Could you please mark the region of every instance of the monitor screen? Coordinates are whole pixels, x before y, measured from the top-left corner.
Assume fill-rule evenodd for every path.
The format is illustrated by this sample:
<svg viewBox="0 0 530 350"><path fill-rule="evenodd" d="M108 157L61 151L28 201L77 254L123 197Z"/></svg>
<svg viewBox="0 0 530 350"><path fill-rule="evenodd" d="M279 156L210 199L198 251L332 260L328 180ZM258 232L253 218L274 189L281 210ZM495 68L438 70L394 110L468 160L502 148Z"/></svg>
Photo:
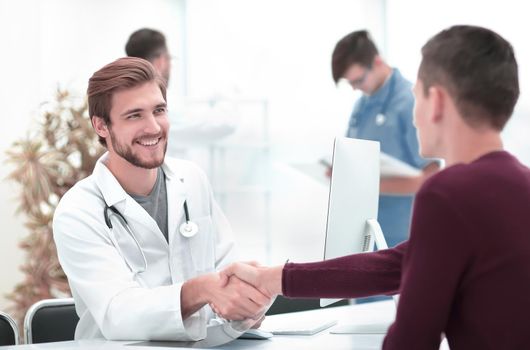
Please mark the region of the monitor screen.
<svg viewBox="0 0 530 350"><path fill-rule="evenodd" d="M370 250L373 248L373 243L366 241L371 237L368 233L370 228L367 221L371 219L377 219L378 209L380 173L380 147L379 142L341 137L335 139L332 163L332 172L330 184L324 253L324 259L329 259ZM321 306L325 306L337 301L336 299L321 299Z"/></svg>

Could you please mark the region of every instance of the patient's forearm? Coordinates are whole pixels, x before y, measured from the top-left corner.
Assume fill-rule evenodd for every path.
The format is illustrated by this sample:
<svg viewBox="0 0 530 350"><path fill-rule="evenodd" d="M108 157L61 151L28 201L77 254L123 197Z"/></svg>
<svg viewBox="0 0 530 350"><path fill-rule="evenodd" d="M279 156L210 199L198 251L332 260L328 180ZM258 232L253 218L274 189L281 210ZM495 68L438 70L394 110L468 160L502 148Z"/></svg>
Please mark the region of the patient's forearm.
<svg viewBox="0 0 530 350"><path fill-rule="evenodd" d="M371 253L362 253L318 262L301 264L289 263L284 266L282 280L282 294L288 297L325 298L354 298L380 294L395 294L399 290L401 275L401 263L407 247L408 241L396 246L396 247Z"/></svg>

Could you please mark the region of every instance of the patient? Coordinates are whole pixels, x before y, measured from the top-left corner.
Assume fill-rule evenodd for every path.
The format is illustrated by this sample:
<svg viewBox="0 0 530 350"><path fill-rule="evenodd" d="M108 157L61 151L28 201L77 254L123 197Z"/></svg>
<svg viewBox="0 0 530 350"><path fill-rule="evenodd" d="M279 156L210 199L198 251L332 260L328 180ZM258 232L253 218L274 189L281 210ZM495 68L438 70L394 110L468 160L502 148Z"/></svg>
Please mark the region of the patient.
<svg viewBox="0 0 530 350"><path fill-rule="evenodd" d="M518 70L512 46L499 35L487 29L473 26L455 26L440 32L424 45L414 93L416 100L414 115L422 157L444 158L448 167L424 183L415 200L410 239L392 249L348 256L321 262L298 264L293 263L269 268L238 263L230 266L224 272L226 276L234 275L254 285L269 296L280 294L290 297L360 297L378 294L401 293L395 322L390 328L384 342L383 349L438 349L444 333L451 349L521 349L530 347L530 210L530 170L504 149L500 134L511 115L519 95Z"/></svg>

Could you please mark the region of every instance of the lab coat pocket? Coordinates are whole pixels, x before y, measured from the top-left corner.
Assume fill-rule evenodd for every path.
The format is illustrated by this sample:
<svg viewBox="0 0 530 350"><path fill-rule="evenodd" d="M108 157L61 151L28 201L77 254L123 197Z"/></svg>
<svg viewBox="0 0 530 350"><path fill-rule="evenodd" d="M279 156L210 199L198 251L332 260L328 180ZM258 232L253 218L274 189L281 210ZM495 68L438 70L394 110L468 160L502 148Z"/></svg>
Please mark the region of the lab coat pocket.
<svg viewBox="0 0 530 350"><path fill-rule="evenodd" d="M198 225L198 232L193 237L189 238L189 241L193 263L197 274L202 274L212 272L215 270L215 257L212 221L211 216L203 216L203 217L192 219Z"/></svg>

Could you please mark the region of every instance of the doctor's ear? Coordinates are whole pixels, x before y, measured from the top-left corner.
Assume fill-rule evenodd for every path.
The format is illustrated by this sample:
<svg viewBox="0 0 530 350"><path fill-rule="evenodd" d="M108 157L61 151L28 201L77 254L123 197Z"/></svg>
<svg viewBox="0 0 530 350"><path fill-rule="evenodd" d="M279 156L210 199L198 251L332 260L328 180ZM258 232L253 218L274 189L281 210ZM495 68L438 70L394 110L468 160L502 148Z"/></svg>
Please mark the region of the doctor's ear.
<svg viewBox="0 0 530 350"><path fill-rule="evenodd" d="M383 64L384 62L381 56L377 55L376 55L373 60L373 61L371 65L372 67L377 66L379 66Z"/></svg>
<svg viewBox="0 0 530 350"><path fill-rule="evenodd" d="M107 137L109 133L107 124L103 118L98 116L94 116L91 118L91 122L93 127L96 132L100 137L105 138Z"/></svg>

